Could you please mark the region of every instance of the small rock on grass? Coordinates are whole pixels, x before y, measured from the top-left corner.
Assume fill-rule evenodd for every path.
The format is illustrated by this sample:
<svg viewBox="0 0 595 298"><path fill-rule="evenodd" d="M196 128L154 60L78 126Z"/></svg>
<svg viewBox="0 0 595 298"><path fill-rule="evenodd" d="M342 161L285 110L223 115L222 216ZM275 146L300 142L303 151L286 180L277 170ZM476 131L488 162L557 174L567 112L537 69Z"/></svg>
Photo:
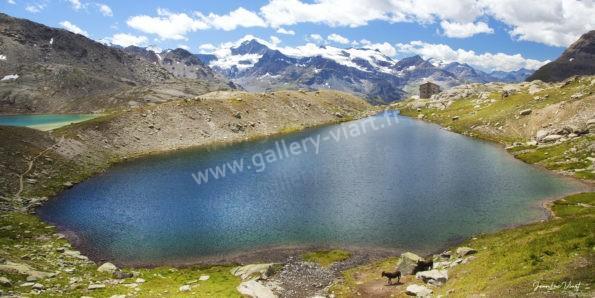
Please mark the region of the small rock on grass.
<svg viewBox="0 0 595 298"><path fill-rule="evenodd" d="M189 292L191 290L191 286L189 285L184 285L180 287L179 290L181 292Z"/></svg>
<svg viewBox="0 0 595 298"><path fill-rule="evenodd" d="M430 289L424 286L420 285L414 285L409 285L406 289L406 293L409 295L419 297L430 297L433 291Z"/></svg>
<svg viewBox="0 0 595 298"><path fill-rule="evenodd" d="M478 251L474 249L469 247L459 247L458 249L457 247L456 253L459 257L463 257L469 255L474 254Z"/></svg>
<svg viewBox="0 0 595 298"><path fill-rule="evenodd" d="M209 280L210 276L206 275L201 275L199 279L200 281L204 281Z"/></svg>
<svg viewBox="0 0 595 298"><path fill-rule="evenodd" d="M90 290L104 289L107 286L104 284L90 284L87 289Z"/></svg>
<svg viewBox="0 0 595 298"><path fill-rule="evenodd" d="M96 270L99 272L112 273L116 272L118 268L113 264L108 262L103 264Z"/></svg>

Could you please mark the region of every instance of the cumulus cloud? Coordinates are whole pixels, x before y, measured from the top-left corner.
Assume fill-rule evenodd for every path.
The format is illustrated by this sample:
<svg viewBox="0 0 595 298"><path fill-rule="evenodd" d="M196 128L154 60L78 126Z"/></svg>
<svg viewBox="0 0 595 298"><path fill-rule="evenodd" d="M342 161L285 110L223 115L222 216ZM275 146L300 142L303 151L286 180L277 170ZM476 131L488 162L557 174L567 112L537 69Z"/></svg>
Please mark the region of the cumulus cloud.
<svg viewBox="0 0 595 298"><path fill-rule="evenodd" d="M184 13L173 13L163 9L158 9L156 17L147 16L147 15L134 16L128 19L127 23L130 27L146 33L158 35L161 39L186 40L187 39L185 35L190 32L209 28L208 24L200 20L196 20Z"/></svg>
<svg viewBox="0 0 595 298"><path fill-rule="evenodd" d="M333 33L329 35L328 34L327 39L328 41L335 42L341 44L349 44L350 42L350 40L345 37L335 33Z"/></svg>
<svg viewBox="0 0 595 298"><path fill-rule="evenodd" d="M106 4L102 4L98 3L97 5L98 5L99 10L102 15L111 17L112 15L113 17L113 12L111 8L107 5Z"/></svg>
<svg viewBox="0 0 595 298"><path fill-rule="evenodd" d="M219 15L211 13L209 15L205 16L198 12L196 13L199 18L210 27L217 29L221 29L227 31L234 30L238 27L266 27L266 22L255 13L240 7L226 15Z"/></svg>
<svg viewBox="0 0 595 298"><path fill-rule="evenodd" d="M208 44L201 44L199 47L199 52L203 54L210 54L214 52L217 48L216 46L210 43L206 43Z"/></svg>
<svg viewBox="0 0 595 298"><path fill-rule="evenodd" d="M478 54L471 50L458 49L456 50L444 44L432 44L421 41L413 41L405 44L401 43L396 45L397 51L405 55L416 54L421 56L425 59L437 59L446 62L453 62L466 63L482 70L489 71L497 70L502 71L510 71L517 70L521 68L532 69L536 69L549 62L549 60L543 61L525 58L519 54L512 55L501 53L486 53Z"/></svg>
<svg viewBox="0 0 595 298"><path fill-rule="evenodd" d="M276 46L281 43L281 39L275 36L270 36L270 41L273 46Z"/></svg>
<svg viewBox="0 0 595 298"><path fill-rule="evenodd" d="M274 28L301 23L319 23L331 26L342 26L355 27L367 25L371 21L404 22L416 22L422 24L439 23L446 36L460 38L472 36L476 34L494 32L486 23L478 20L489 17L499 20L509 27L509 33L513 38L556 46L567 46L584 33L595 28L595 6L591 0L584 1L576 0L528 0L524 1L510 0L404 0L396 1L384 0L364 1L318 0L314 2L305 2L298 0L273 0L259 9L260 13L268 24Z"/></svg>
<svg viewBox="0 0 595 298"><path fill-rule="evenodd" d="M26 5L25 10L31 13L38 13L45 9L46 5L45 3L36 3L34 4L30 4Z"/></svg>
<svg viewBox="0 0 595 298"><path fill-rule="evenodd" d="M80 0L68 0L68 1L71 5L73 9L78 10L80 10L82 7L82 2L81 4Z"/></svg>
<svg viewBox="0 0 595 298"><path fill-rule="evenodd" d="M179 48L189 51L190 49L191 48L187 45L183 44L180 44L176 47Z"/></svg>
<svg viewBox="0 0 595 298"><path fill-rule="evenodd" d="M283 28L279 28L275 31L280 34L291 35L295 35L295 31L292 30L288 30Z"/></svg>
<svg viewBox="0 0 595 298"><path fill-rule="evenodd" d="M477 34L483 33L487 33L489 34L495 31L484 22L468 23L460 23L456 22L442 21L440 24L444 31L444 35L448 37L455 38L465 38L470 37Z"/></svg>
<svg viewBox="0 0 595 298"><path fill-rule="evenodd" d="M550 1L536 0L517 1L511 0L480 0L486 7L492 17L510 26L509 34L513 37L522 40L537 42L554 46L567 46L579 38L580 35L595 28L595 5L593 1L565 0L548 0Z"/></svg>
<svg viewBox="0 0 595 298"><path fill-rule="evenodd" d="M63 28L71 32L82 35L88 37L89 35L87 32L79 27L68 21L63 21L59 23Z"/></svg>
<svg viewBox="0 0 595 298"><path fill-rule="evenodd" d="M17 3L13 0L6 0L7 3L13 5L15 5Z"/></svg>
<svg viewBox="0 0 595 298"><path fill-rule="evenodd" d="M133 46L145 46L148 42L148 38L144 36L138 36L130 34L122 33L117 33L119 34L114 34L111 38L107 38L103 40L112 44L117 45L124 47Z"/></svg>
<svg viewBox="0 0 595 298"><path fill-rule="evenodd" d="M316 43L320 43L324 42L324 38L319 34L309 34L306 38L306 40L312 42Z"/></svg>

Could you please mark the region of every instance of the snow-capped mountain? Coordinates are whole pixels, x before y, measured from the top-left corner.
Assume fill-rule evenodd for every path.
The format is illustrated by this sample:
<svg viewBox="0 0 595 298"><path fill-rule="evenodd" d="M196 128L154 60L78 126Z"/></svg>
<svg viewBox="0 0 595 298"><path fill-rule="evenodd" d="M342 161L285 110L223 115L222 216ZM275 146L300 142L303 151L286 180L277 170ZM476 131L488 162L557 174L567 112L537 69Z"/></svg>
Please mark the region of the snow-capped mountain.
<svg viewBox="0 0 595 298"><path fill-rule="evenodd" d="M356 93L375 103L383 103L399 100L409 95L418 94L418 85L429 80L445 88L467 83L476 82L482 83L503 80L510 81L518 76L513 75L505 76L509 73L497 73L498 76L493 76L467 65L456 62L446 63L439 61L428 61L419 56L408 57L398 61L385 55L378 50L363 48L353 48L345 49L327 46L319 47L311 44L297 48L271 48L255 39L251 39L213 54L192 54L182 49L168 50L156 55L163 66L177 75L192 74L210 76L207 70L200 70L202 65L207 65L216 73L225 77L249 91L269 91L281 89L316 89L327 88ZM154 56L135 49L128 52L154 62ZM174 54L176 58L169 62L168 57Z"/></svg>

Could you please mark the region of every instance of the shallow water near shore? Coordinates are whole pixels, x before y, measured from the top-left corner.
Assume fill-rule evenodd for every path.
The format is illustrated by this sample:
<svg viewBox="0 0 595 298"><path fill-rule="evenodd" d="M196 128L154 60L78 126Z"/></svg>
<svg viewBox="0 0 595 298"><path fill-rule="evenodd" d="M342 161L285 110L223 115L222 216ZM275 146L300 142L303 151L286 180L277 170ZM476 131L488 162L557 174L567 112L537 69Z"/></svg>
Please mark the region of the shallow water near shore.
<svg viewBox="0 0 595 298"><path fill-rule="evenodd" d="M101 115L89 114L37 114L33 115L0 115L0 125L9 126L23 126L44 131L51 130L74 123L86 121L97 117Z"/></svg>
<svg viewBox="0 0 595 298"><path fill-rule="evenodd" d="M214 148L194 149L137 159L123 163L64 192L37 210L42 218L73 234L82 250L98 259L108 259L124 264L161 264L191 262L198 259L229 255L282 246L369 247L418 251L433 251L452 242L472 235L545 218L545 211L538 207L540 201L577 191L580 185L514 159L499 146L446 131L437 126L389 113L384 113L368 118L268 139ZM213 171L222 166L227 167L225 177L213 178ZM243 163L243 170L230 171L234 161ZM199 172L208 173L209 179L198 184Z"/></svg>

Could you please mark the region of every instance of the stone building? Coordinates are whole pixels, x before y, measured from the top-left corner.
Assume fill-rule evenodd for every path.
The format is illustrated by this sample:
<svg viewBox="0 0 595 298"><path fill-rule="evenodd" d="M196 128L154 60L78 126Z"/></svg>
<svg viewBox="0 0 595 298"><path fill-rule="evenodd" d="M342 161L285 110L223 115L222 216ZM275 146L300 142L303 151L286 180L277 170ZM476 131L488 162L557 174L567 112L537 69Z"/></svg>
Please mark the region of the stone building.
<svg viewBox="0 0 595 298"><path fill-rule="evenodd" d="M425 83L420 85L419 90L419 92L420 98L424 99L428 99L429 98L433 95L438 93L441 91L440 86L431 82L427 82Z"/></svg>

